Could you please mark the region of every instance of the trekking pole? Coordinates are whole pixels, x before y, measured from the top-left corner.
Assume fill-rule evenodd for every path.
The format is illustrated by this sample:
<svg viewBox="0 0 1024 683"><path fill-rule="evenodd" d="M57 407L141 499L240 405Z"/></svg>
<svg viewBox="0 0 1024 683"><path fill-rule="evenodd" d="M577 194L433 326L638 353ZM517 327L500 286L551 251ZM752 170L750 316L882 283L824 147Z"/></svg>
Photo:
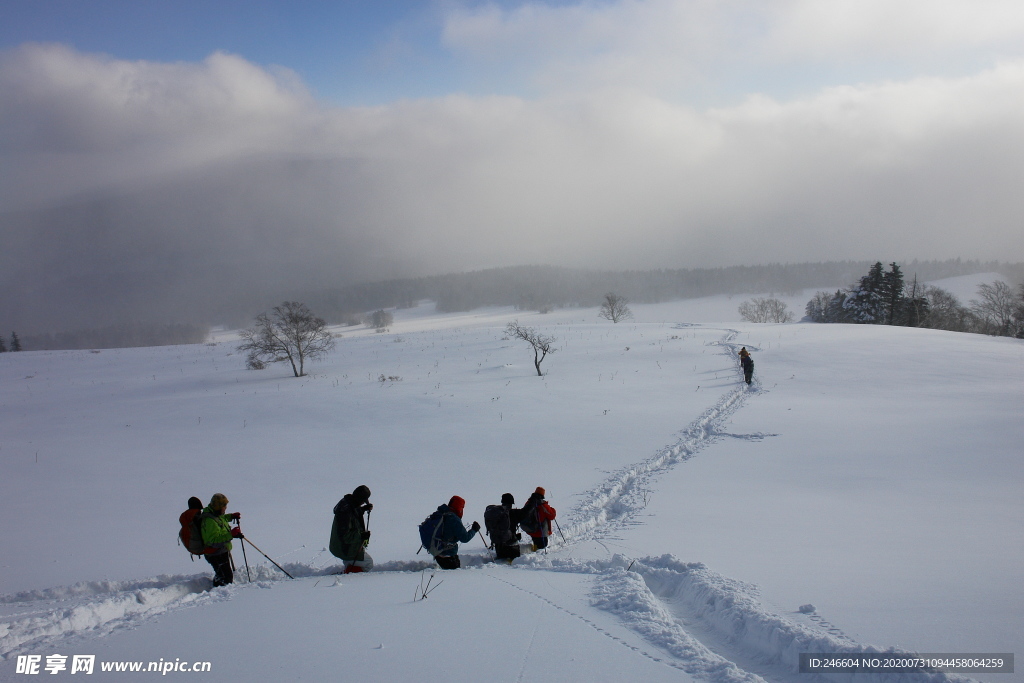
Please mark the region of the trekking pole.
<svg viewBox="0 0 1024 683"><path fill-rule="evenodd" d="M245 550L244 534L241 539L241 545L243 553L243 557L245 564L247 572L247 581L251 583L251 576ZM240 524L238 520L234 520L236 525L240 531Z"/></svg>
<svg viewBox="0 0 1024 683"><path fill-rule="evenodd" d="M295 578L285 570L283 568L267 555L246 537L242 539L243 543L247 541L253 548L259 552L287 576L293 579Z"/></svg>
<svg viewBox="0 0 1024 683"><path fill-rule="evenodd" d="M556 528L559 532L559 533L563 540L563 543L567 545L567 542L557 521L558 520L553 520L555 523Z"/></svg>

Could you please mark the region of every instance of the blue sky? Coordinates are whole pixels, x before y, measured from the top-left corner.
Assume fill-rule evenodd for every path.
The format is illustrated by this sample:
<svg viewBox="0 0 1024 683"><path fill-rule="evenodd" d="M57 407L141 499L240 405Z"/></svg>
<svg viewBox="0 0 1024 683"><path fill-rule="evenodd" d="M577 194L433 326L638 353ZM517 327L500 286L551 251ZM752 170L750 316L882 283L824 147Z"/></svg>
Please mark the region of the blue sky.
<svg viewBox="0 0 1024 683"><path fill-rule="evenodd" d="M436 44L441 22L438 10L428 2L351 0L282 2L266 0L183 0L174 2L145 0L5 0L0 11L0 47L11 48L26 42L59 42L89 53L101 53L128 60L146 60L162 62L198 61L217 51L234 53L263 66L280 65L296 71L310 88L322 96L341 103L376 103L398 98L428 96L460 87L453 75L453 63Z"/></svg>
<svg viewBox="0 0 1024 683"><path fill-rule="evenodd" d="M849 9L850 0L817 3L817 7L834 7L834 23L797 1L729 2L638 0L552 0L535 2L451 0L391 1L182 0L177 2L142 0L5 0L0 9L0 50L28 42L61 43L86 53L99 53L126 60L197 62L217 51L235 54L263 67L282 66L295 71L310 90L326 101L350 106L457 93L538 96L555 87L571 87L586 67L618 55L633 62L637 72L677 69L676 79L661 79L659 95L700 105L732 104L753 91L785 98L809 94L821 87L924 76L961 76L1022 53L1019 11L1011 3L989 0L973 3L912 1L890 6L904 10L877 11L887 3L865 2L860 17ZM791 51L779 50L773 32L800 14L804 38L820 32L822 43L799 40ZM487 15L495 19L479 36L459 34L461 29ZM973 21L957 30L963 16L982 15L991 10L991 23ZM634 34L646 30L651 33L648 46ZM566 69L553 84L551 70ZM696 27L693 34L670 23ZM669 29L649 31L659 21Z"/></svg>

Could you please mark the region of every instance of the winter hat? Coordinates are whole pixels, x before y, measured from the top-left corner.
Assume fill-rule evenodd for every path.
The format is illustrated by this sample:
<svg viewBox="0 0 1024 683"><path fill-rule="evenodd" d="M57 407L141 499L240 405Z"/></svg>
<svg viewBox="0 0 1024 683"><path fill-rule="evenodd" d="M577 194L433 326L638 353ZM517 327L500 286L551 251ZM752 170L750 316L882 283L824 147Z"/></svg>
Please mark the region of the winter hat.
<svg viewBox="0 0 1024 683"><path fill-rule="evenodd" d="M212 497L209 506L213 510L225 508L229 502L226 496L222 493L215 493Z"/></svg>
<svg viewBox="0 0 1024 683"><path fill-rule="evenodd" d="M536 487L535 494L537 494L542 498L546 497L546 492L544 488L540 487Z"/></svg>
<svg viewBox="0 0 1024 683"><path fill-rule="evenodd" d="M504 505L511 506L515 503L513 495L510 493L504 493L501 498L501 504Z"/></svg>
<svg viewBox="0 0 1024 683"><path fill-rule="evenodd" d="M202 509L203 507L201 500L197 497L193 496L188 499L188 509Z"/></svg>
<svg viewBox="0 0 1024 683"><path fill-rule="evenodd" d="M464 499L458 496L453 496L448 503L448 507L460 518L462 517L466 503Z"/></svg>
<svg viewBox="0 0 1024 683"><path fill-rule="evenodd" d="M371 494L370 489L365 485L360 485L353 491L352 496L358 501L364 502L368 500Z"/></svg>

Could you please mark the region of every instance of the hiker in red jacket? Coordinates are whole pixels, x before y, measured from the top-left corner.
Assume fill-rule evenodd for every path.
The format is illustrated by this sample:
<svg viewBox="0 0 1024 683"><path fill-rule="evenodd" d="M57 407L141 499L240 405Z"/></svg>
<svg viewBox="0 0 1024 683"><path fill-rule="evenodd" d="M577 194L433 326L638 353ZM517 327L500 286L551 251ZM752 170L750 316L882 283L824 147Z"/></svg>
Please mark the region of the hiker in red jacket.
<svg viewBox="0 0 1024 683"><path fill-rule="evenodd" d="M544 488L538 486L522 509L522 518L520 524L520 528L528 533L533 540L531 550L534 551L548 547L548 538L552 532L551 522L556 518L556 510L551 507L545 499L546 492Z"/></svg>

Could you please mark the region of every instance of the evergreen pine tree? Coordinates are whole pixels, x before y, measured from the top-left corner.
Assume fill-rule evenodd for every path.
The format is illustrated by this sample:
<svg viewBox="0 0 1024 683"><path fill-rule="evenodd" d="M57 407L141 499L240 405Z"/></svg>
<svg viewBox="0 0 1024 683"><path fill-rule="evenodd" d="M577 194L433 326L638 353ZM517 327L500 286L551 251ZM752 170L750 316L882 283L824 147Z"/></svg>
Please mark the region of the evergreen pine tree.
<svg viewBox="0 0 1024 683"><path fill-rule="evenodd" d="M818 323L827 322L826 313L828 306L832 300L832 296L826 292L818 292L807 304L805 308L805 317L812 322Z"/></svg>
<svg viewBox="0 0 1024 683"><path fill-rule="evenodd" d="M22 346L20 340L17 335L16 332L12 332L11 343L11 351L22 351Z"/></svg>
<svg viewBox="0 0 1024 683"><path fill-rule="evenodd" d="M835 294L824 308L823 322L834 323L844 323L853 322L850 313L846 307L847 294L841 290L837 290Z"/></svg>
<svg viewBox="0 0 1024 683"><path fill-rule="evenodd" d="M881 262L876 262L870 269L868 274L860 279L860 283L850 291L843 304L849 318L849 322L868 324L877 324L884 322L885 302L884 298L885 284L884 280L885 274Z"/></svg>
<svg viewBox="0 0 1024 683"><path fill-rule="evenodd" d="M884 317L876 322L891 325L905 325L904 296L904 287L903 276L899 266L894 261L890 266L890 271L882 275L881 290L881 301Z"/></svg>
<svg viewBox="0 0 1024 683"><path fill-rule="evenodd" d="M2 337L0 337L0 353L7 352L7 350L6 346Z"/></svg>

